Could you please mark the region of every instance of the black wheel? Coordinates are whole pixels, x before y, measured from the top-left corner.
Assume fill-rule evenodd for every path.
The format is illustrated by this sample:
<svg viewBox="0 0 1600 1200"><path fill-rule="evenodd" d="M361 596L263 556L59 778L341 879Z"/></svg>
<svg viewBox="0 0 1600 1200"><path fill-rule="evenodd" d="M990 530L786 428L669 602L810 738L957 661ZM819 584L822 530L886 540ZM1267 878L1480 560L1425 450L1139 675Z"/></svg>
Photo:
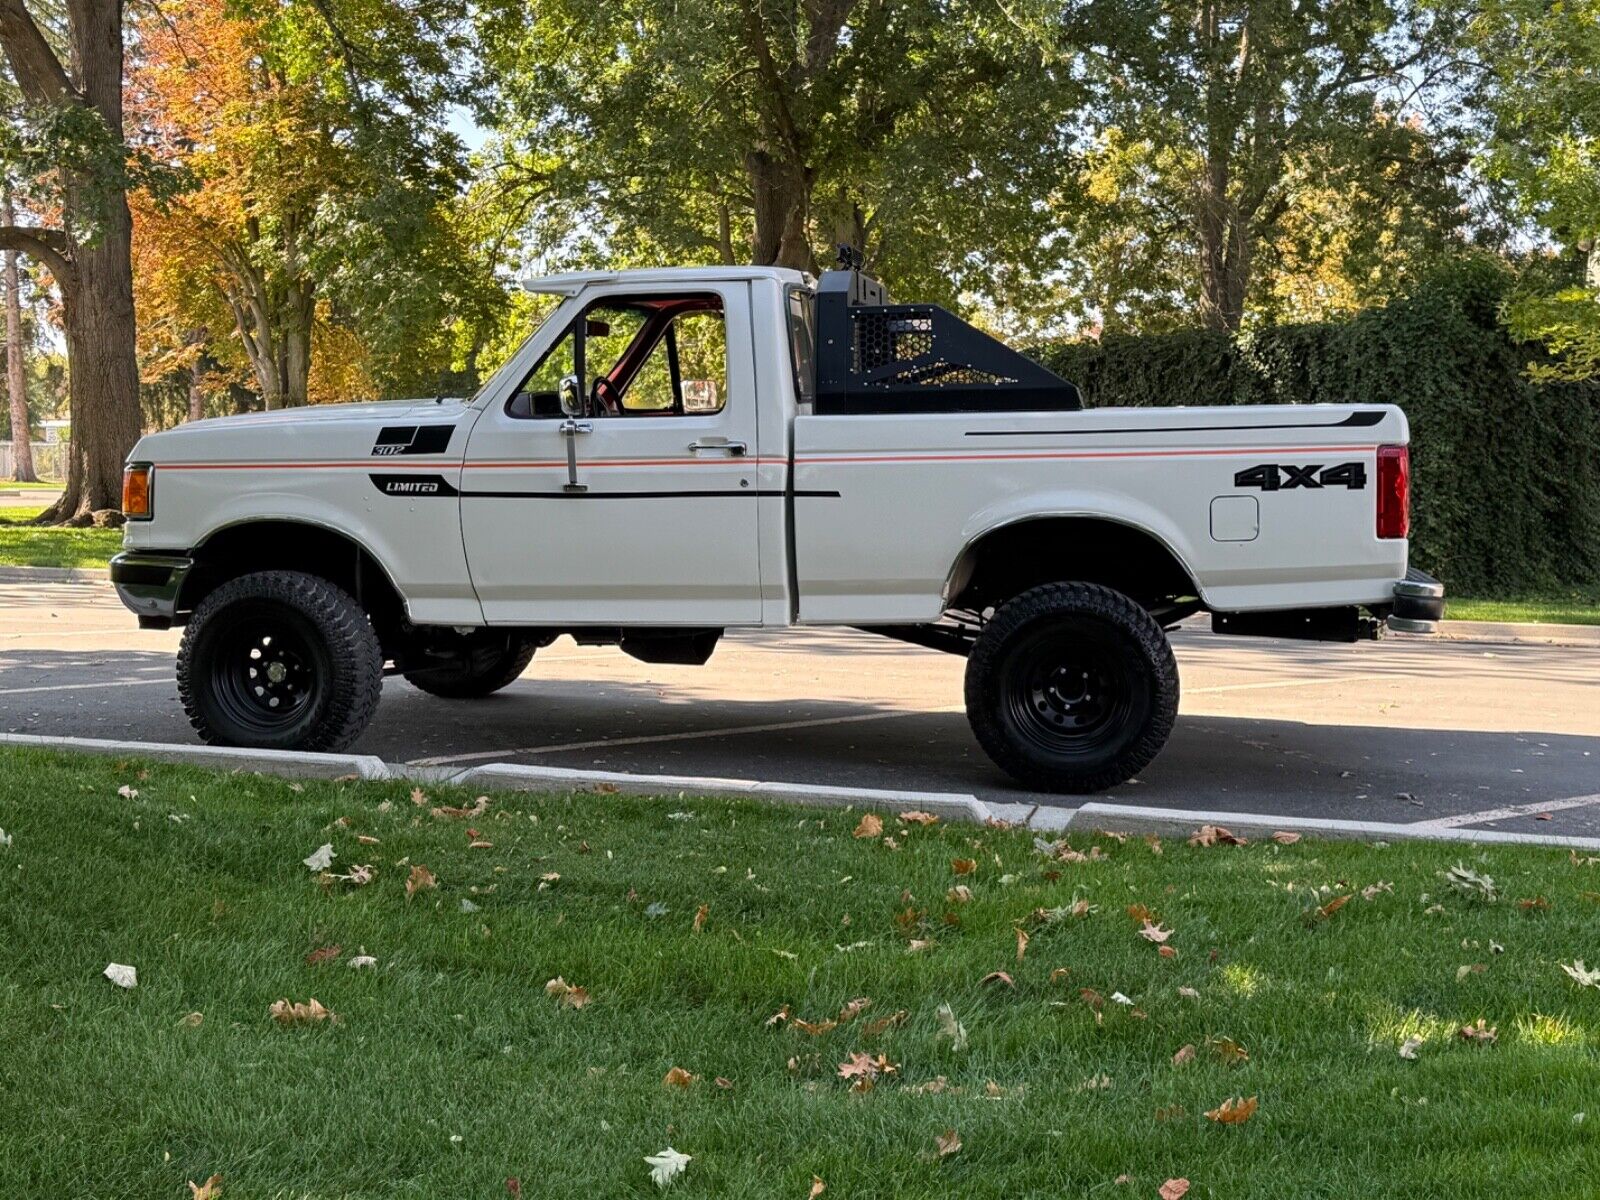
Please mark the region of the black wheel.
<svg viewBox="0 0 1600 1200"><path fill-rule="evenodd" d="M1148 764L1166 743L1176 717L1179 689L1176 664L1163 630L1144 608L1123 594L1097 584L1063 583L1035 587L999 607L980 635L969 657L965 680L965 701L971 727L990 759L1023 784L1042 790L1075 793L1098 792L1126 781Z"/></svg>
<svg viewBox="0 0 1600 1200"><path fill-rule="evenodd" d="M380 697L384 660L377 637L365 613L351 596L325 579L294 571L266 571L243 576L220 586L201 601L186 628L177 661L178 692L191 722L205 742L262 748L339 751L353 743L369 723Z"/></svg>
<svg viewBox="0 0 1600 1200"><path fill-rule="evenodd" d="M466 638L436 665L404 671L404 678L418 689L443 698L462 699L486 697L504 688L516 680L529 665L538 646L538 642L522 637L479 633Z"/></svg>

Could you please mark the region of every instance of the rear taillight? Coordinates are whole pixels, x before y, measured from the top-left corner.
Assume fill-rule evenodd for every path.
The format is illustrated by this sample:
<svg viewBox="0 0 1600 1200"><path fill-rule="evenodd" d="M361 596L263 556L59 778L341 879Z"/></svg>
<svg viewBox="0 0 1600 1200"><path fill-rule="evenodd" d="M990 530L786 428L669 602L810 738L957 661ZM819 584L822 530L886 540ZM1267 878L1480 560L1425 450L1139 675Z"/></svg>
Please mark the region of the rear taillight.
<svg viewBox="0 0 1600 1200"><path fill-rule="evenodd" d="M1407 446L1379 446L1377 454L1376 536L1381 539L1405 539L1409 531L1409 454Z"/></svg>

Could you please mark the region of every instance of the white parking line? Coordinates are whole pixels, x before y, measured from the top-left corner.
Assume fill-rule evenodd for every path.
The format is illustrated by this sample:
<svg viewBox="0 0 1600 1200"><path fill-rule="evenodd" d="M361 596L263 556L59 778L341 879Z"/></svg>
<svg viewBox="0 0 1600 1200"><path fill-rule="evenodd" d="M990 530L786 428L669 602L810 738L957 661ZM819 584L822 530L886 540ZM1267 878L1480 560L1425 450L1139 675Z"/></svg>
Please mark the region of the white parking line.
<svg viewBox="0 0 1600 1200"><path fill-rule="evenodd" d="M1457 814L1416 823L1415 828L1429 830L1443 830L1502 820L1515 817L1600 805L1600 793L1583 796L1519 805L1470 813Z"/></svg>
<svg viewBox="0 0 1600 1200"><path fill-rule="evenodd" d="M116 679L99 682L58 685L38 686L8 689L0 689L0 695L15 695L142 685L143 684L175 684L175 679L171 677L152 679Z"/></svg>
<svg viewBox="0 0 1600 1200"><path fill-rule="evenodd" d="M716 738L744 734L810 728L934 714L944 714L964 711L958 707L919 709L840 716L661 734L605 739L510 749L505 748L454 755L409 760L410 766L438 766L464 762L490 760L511 755L545 754L685 740Z"/></svg>

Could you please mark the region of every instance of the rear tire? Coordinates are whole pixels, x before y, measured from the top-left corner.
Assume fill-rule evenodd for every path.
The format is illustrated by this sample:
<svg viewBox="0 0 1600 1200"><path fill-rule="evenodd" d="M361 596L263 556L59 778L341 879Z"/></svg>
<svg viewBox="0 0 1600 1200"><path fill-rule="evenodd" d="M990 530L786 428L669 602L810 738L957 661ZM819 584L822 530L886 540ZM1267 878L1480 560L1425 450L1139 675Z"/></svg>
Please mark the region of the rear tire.
<svg viewBox="0 0 1600 1200"><path fill-rule="evenodd" d="M1003 604L985 626L969 657L965 680L966 707L973 732L991 759L1020 783L1039 790L1068 793L1098 792L1126 781L1151 762L1167 741L1176 717L1179 689L1176 663L1163 630L1145 609L1124 594L1098 584L1060 583L1036 587Z"/></svg>
<svg viewBox="0 0 1600 1200"><path fill-rule="evenodd" d="M472 699L486 697L510 685L526 670L538 647L538 642L512 636L503 646L470 648L462 652L457 658L442 665L404 672L403 677L416 688L438 697L453 699Z"/></svg>
<svg viewBox="0 0 1600 1200"><path fill-rule="evenodd" d="M349 594L323 578L296 571L265 571L241 576L218 587L200 602L186 628L177 660L178 693L192 725L205 742L222 745L329 752L342 751L358 738L372 718L381 693L384 655L367 615Z"/></svg>

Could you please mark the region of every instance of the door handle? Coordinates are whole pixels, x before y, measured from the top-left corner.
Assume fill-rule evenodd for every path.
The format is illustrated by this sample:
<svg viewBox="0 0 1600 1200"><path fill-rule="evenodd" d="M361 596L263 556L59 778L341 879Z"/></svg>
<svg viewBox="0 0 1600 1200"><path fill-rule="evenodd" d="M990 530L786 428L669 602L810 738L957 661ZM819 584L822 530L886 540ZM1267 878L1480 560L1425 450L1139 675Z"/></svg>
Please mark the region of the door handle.
<svg viewBox="0 0 1600 1200"><path fill-rule="evenodd" d="M694 441L688 444L689 451L694 452L705 450L715 450L724 452L734 457L744 456L748 449L747 443L740 441L735 441L724 439L707 439Z"/></svg>
<svg viewBox="0 0 1600 1200"><path fill-rule="evenodd" d="M569 418L563 421L558 428L559 433L566 439L566 454L569 477L563 489L567 492L584 492L588 489L577 481L576 435L593 433L593 423L587 420L581 421Z"/></svg>

